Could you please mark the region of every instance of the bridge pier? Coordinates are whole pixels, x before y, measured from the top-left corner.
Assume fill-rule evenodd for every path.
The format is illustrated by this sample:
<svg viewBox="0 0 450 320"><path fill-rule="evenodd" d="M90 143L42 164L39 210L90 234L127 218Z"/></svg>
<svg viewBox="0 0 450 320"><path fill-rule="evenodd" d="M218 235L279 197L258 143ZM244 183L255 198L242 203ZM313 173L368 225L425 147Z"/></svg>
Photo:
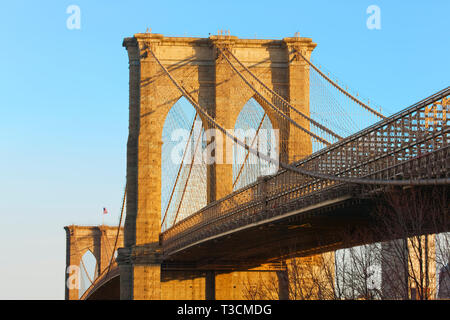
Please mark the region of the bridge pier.
<svg viewBox="0 0 450 320"><path fill-rule="evenodd" d="M162 132L165 119L173 104L182 96L146 50L149 46L193 98L213 117L227 129L233 129L238 116L245 103L255 95L250 88L242 85L242 81L230 68L217 51L218 46L228 47L238 57L243 57L255 72L262 75L262 80L274 90L278 92L305 114L309 114L309 67L301 60L292 61L291 48L300 49L308 58L316 45L311 39L298 37L279 40L257 40L241 39L231 36L212 36L208 39L188 38L167 38L158 34L147 33L124 39L123 45L127 48L129 60L129 133L127 148L127 209L124 248L120 250L118 259L121 277L121 299L171 299L178 295L182 288L194 289L186 297L205 299L243 299L241 283L246 277L255 283L269 274L260 275L255 272L221 273L190 276L186 279L166 280L168 273L161 269L159 234L161 230L161 170ZM233 176L232 164L228 161L233 158L224 139L223 157L207 167L207 203L220 199L232 192ZM299 133L290 137L287 128L282 135L290 153L286 156L291 160L297 159L311 152L311 139L307 134ZM280 127L273 117L274 111L263 105L275 129ZM195 288L204 285L201 293Z"/></svg>
<svg viewBox="0 0 450 320"><path fill-rule="evenodd" d="M215 300L216 298L216 285L215 281L216 276L215 271L208 271L206 272L205 289L205 299L208 300Z"/></svg>
<svg viewBox="0 0 450 320"><path fill-rule="evenodd" d="M157 300L161 299L161 265L155 264L149 265L138 265L134 266L133 278L140 281L134 281L133 299L138 300Z"/></svg>
<svg viewBox="0 0 450 320"><path fill-rule="evenodd" d="M132 287L134 282L133 279L133 267L131 264L127 263L119 263L120 277L120 300L133 300L133 287ZM119 255L120 253L120 248L119 250Z"/></svg>
<svg viewBox="0 0 450 320"><path fill-rule="evenodd" d="M121 279L120 298L123 300L204 300L207 295L208 297L207 288L208 279L214 281L214 272L208 272L184 269L174 270L168 270L163 267L160 252L159 245L150 245L134 246L130 248L120 248L118 259ZM214 293L214 286L212 286L209 295Z"/></svg>
<svg viewBox="0 0 450 320"><path fill-rule="evenodd" d="M262 270L257 270L225 272L219 272L212 270L205 271L185 270L166 270L162 269L160 264L136 264L124 263L121 259L119 263L121 282L120 296L121 300L230 300L261 299L261 293L257 291L259 287L267 286L267 283L273 284L274 280L276 283L270 296L266 295L262 295L264 299L288 299L288 288L286 284L279 284L278 271ZM282 289L280 297L278 293L278 288L284 288ZM256 291L251 291L254 286Z"/></svg>
<svg viewBox="0 0 450 320"><path fill-rule="evenodd" d="M293 51L298 50L309 59L316 44L307 46L301 42L299 38L284 38L287 47L289 62L287 75L288 79L288 97L289 103L304 114L310 116L310 106L309 101L310 97L309 76L309 65ZM286 145L287 149L286 154L281 154L281 161L289 163L296 161L308 156L312 153L312 147L311 138L295 128L293 124L289 124L285 130L281 130L281 138ZM304 128L309 130L310 126L309 121L294 112L290 112L289 117L294 120Z"/></svg>
<svg viewBox="0 0 450 320"><path fill-rule="evenodd" d="M287 269L282 271L277 271L276 273L278 281L279 287L278 285L278 290L279 300L289 300L289 281Z"/></svg>
<svg viewBox="0 0 450 320"><path fill-rule="evenodd" d="M119 248L117 261L119 265L121 279L120 298L124 300L161 300L161 262L159 244L149 244L147 245Z"/></svg>

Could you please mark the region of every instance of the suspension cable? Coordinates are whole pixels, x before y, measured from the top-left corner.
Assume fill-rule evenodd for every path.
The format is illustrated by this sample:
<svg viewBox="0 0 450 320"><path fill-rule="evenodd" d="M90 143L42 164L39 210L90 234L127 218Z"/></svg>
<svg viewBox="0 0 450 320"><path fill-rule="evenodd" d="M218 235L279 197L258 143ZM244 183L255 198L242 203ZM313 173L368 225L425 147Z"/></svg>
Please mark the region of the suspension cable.
<svg viewBox="0 0 450 320"><path fill-rule="evenodd" d="M236 184L239 180L241 174L243 170L245 164L249 156L250 152L247 150L246 156L241 166L237 176L234 182L233 183L232 188L234 188ZM252 142L251 142L250 146L254 146L253 145L258 136L258 134L261 128L267 114L265 112L261 120L257 129L254 137Z"/></svg>
<svg viewBox="0 0 450 320"><path fill-rule="evenodd" d="M93 281L90 276L84 263L83 259L81 259L81 263L84 270L87 276L89 281L90 281L91 285L93 284ZM97 268L97 263L96 266ZM94 275L95 277L95 274Z"/></svg>
<svg viewBox="0 0 450 320"><path fill-rule="evenodd" d="M323 125L312 119L302 112L293 106L288 102L280 95L274 91L270 88L263 82L248 68L239 60L237 58L229 49L225 49L237 62L240 66L264 88L277 98L285 105L308 121L313 125L324 131L334 137L336 139L341 141L342 137Z"/></svg>
<svg viewBox="0 0 450 320"><path fill-rule="evenodd" d="M196 142L194 151L192 159L190 165L187 178L182 192L181 199L180 199L176 214L174 218L173 225L175 224L181 207L184 197L187 187L191 173L195 158L195 154L197 153L198 146L201 139L201 135L200 134Z"/></svg>
<svg viewBox="0 0 450 320"><path fill-rule="evenodd" d="M303 56L299 50L294 49L294 53L295 52L304 60L317 72L326 80L333 86L345 95L368 111L375 115L381 119L387 119L387 117L386 117L379 112L375 110L352 95L345 90L332 80L328 77L319 69L311 62L305 57Z"/></svg>
<svg viewBox="0 0 450 320"><path fill-rule="evenodd" d="M277 113L280 115L289 122L298 128L312 137L328 146L332 144L331 143L308 130L303 127L296 122L284 113L284 112L274 105L269 101L257 90L252 85L231 62L228 58L218 46L219 51L226 60L230 66L241 78L254 92L261 99L267 104Z"/></svg>
<svg viewBox="0 0 450 320"><path fill-rule="evenodd" d="M123 215L125 204L127 197L127 184L125 184L124 196L123 197L122 203L121 212L118 225L116 234L115 239L113 250L106 274L108 274L112 265L113 261L114 260L115 260L114 254L117 246L118 240L119 235L123 217Z"/></svg>
<svg viewBox="0 0 450 320"><path fill-rule="evenodd" d="M214 126L226 136L247 150L266 161L290 171L303 175L315 178L342 182L347 183L375 185L396 185L400 186L425 185L450 184L450 178L423 179L419 180L383 180L363 178L346 177L342 177L315 172L307 170L284 163L267 155L260 153L259 151L252 148L225 129L219 124L201 107L195 102L161 62L156 56L149 46L145 47L150 53L166 74L173 83L199 113L203 115L208 122Z"/></svg>

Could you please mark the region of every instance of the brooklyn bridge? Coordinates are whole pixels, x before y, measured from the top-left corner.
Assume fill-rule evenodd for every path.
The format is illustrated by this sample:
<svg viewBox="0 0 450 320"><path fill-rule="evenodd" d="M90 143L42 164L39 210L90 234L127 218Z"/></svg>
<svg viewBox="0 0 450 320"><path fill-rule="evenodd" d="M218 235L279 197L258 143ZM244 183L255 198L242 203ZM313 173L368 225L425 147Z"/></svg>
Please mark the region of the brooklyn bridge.
<svg viewBox="0 0 450 320"><path fill-rule="evenodd" d="M275 279L275 299L290 299L290 261L304 266L344 248L396 240L400 237L388 231L375 214L398 193L405 195L409 206L422 209L423 225L419 229L411 222L404 234L408 237L423 237L450 230L448 204L425 196L437 193L446 196L450 182L449 129L447 116L450 88L445 88L392 115L361 96L312 59L315 42L299 35L278 40L240 39L222 31L207 38L169 37L151 33L140 33L123 40L129 59L129 133L127 147L126 184L118 226L67 226L66 283L72 282L72 265L86 271L82 257L89 251L97 262L95 273L83 291L77 286L66 286L66 299L247 299L244 286L254 287L268 279Z"/></svg>

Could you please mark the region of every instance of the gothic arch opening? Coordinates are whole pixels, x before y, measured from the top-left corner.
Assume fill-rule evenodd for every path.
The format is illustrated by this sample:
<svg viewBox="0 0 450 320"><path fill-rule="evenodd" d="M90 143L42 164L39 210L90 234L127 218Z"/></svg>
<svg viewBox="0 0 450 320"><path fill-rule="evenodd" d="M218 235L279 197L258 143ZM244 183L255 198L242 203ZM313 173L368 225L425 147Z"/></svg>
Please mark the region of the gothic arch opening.
<svg viewBox="0 0 450 320"><path fill-rule="evenodd" d="M236 136L248 145L262 153L268 155L272 158L276 159L278 150L278 135L277 130L274 130L272 123L268 115L263 108L254 98L250 98L240 112L235 123L234 130ZM254 182L261 176L275 173L277 170L274 165L257 157L256 155L248 151L240 145L234 144L233 149L233 190L236 190Z"/></svg>
<svg viewBox="0 0 450 320"><path fill-rule="evenodd" d="M90 250L87 250L82 257L80 263L80 283L79 296L81 297L84 292L88 289L91 284L95 280L98 275L98 267L97 260L94 255Z"/></svg>
<svg viewBox="0 0 450 320"><path fill-rule="evenodd" d="M204 130L201 119L196 113L195 109L188 101L185 97L181 97L172 107L167 115L163 126L162 135L161 168L161 224L162 232L175 223L195 212L206 205L206 166L203 161L202 156L202 151L205 147L203 140Z"/></svg>

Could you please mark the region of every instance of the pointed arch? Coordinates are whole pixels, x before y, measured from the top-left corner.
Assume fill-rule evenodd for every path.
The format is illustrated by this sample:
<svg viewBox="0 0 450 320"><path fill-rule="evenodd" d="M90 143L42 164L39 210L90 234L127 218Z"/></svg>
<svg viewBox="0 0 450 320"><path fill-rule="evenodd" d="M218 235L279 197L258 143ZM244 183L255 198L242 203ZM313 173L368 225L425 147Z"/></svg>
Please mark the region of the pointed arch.
<svg viewBox="0 0 450 320"><path fill-rule="evenodd" d="M264 108L252 97L247 102L241 110L237 117L234 127L234 133L249 145L265 154L272 154L278 150L278 137L269 116ZM233 147L233 191L256 181L258 177L265 175L274 173L274 168L270 163L263 161L255 155L250 153L236 143Z"/></svg>
<svg viewBox="0 0 450 320"><path fill-rule="evenodd" d="M81 258L80 263L80 285L79 296L81 297L83 293L87 290L92 283L98 276L98 262L92 251L88 248Z"/></svg>
<svg viewBox="0 0 450 320"><path fill-rule="evenodd" d="M161 174L161 215L162 231L174 223L174 221L193 213L197 210L206 205L206 167L201 165L201 153L204 128L202 119L196 113L195 109L188 101L185 97L180 97L169 111L165 119L162 131Z"/></svg>

